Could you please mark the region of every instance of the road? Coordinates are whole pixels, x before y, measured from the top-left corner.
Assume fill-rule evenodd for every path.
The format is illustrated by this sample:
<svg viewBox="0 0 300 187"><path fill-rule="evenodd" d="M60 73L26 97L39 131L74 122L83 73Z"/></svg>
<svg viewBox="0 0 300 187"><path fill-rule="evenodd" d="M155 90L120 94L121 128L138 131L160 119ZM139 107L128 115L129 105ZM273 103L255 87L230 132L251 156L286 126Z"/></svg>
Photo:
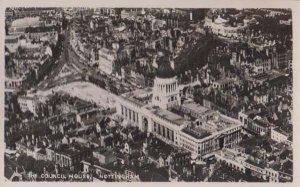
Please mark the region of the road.
<svg viewBox="0 0 300 187"><path fill-rule="evenodd" d="M82 59L80 57L73 49L70 43L70 33L69 31L66 35L66 41L68 41L66 44L65 48L67 53L68 60L67 60L69 64L70 64L74 67L75 65L75 69L79 69L83 71L81 72L83 75L87 75L94 78L95 79L104 81L106 84L107 85L111 84L114 85L118 85L122 84L122 86L128 90L136 89L136 86L123 82L122 82L118 80L114 77L110 75L104 74L106 75L101 74L99 70L93 67L92 67L86 62Z"/></svg>
<svg viewBox="0 0 300 187"><path fill-rule="evenodd" d="M100 71L88 65L88 63L81 59L79 55L74 51L70 43L70 30L66 30L64 33L64 38L63 46L61 55L59 59L56 63L51 73L42 80L37 86L37 90L44 90L58 86L64 84L71 82L78 81L78 77L83 77L87 76L92 77L97 80L101 80L105 82L106 85L114 85L112 86L122 85L127 91L132 90L136 88L135 86L118 80L114 77L110 75L106 75L100 74ZM59 73L64 64L67 64L71 68L77 72L77 76L72 75L65 77L57 78Z"/></svg>
<svg viewBox="0 0 300 187"><path fill-rule="evenodd" d="M67 58L65 50L66 47L68 42L65 36L65 41L64 39L63 44L62 50L63 50L58 60L56 61L52 70L38 85L37 89L47 89L47 88L61 84L66 81L66 79L69 81L72 81L72 77L66 77L68 78L63 79L58 79L56 78L64 64L67 63ZM66 34L64 34L65 35L66 37Z"/></svg>

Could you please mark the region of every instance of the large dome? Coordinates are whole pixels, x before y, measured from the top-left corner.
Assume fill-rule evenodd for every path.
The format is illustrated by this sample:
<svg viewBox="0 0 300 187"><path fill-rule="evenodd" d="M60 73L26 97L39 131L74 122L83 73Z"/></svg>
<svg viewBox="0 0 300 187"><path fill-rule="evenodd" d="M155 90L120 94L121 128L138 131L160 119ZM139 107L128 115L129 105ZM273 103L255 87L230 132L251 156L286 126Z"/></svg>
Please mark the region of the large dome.
<svg viewBox="0 0 300 187"><path fill-rule="evenodd" d="M171 67L169 62L163 61L165 62L160 63L160 64L156 73L156 77L161 78L174 78L172 77L176 76L175 72Z"/></svg>

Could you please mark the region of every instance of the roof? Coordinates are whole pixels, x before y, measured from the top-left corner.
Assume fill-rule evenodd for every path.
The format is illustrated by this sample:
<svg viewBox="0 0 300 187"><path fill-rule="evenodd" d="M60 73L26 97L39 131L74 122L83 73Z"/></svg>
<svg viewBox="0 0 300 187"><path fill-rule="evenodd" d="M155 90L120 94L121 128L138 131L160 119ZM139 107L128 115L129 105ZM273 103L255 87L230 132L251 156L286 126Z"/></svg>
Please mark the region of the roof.
<svg viewBox="0 0 300 187"><path fill-rule="evenodd" d="M13 176L14 172L16 175L20 175L20 173L24 172L23 168L19 166L16 162L9 159L5 155L5 160L4 158L5 164L5 168L4 172L5 178L9 179Z"/></svg>
<svg viewBox="0 0 300 187"><path fill-rule="evenodd" d="M212 134L207 131L203 129L199 128L191 128L187 127L183 129L182 128L182 132L183 132L197 139L201 139L207 137L211 135Z"/></svg>
<svg viewBox="0 0 300 187"><path fill-rule="evenodd" d="M250 159L246 159L248 160L244 161L250 164L260 168L264 168L265 166L266 165L262 162L258 162Z"/></svg>
<svg viewBox="0 0 300 187"><path fill-rule="evenodd" d="M134 104L139 106L140 107L145 106L151 98L150 96L152 92L152 88L146 88L144 89L138 89L131 92L125 93L121 95L122 98L127 100Z"/></svg>
<svg viewBox="0 0 300 187"><path fill-rule="evenodd" d="M288 160L288 161L283 164L282 167L281 171L288 174L292 175L293 173L293 162L292 162Z"/></svg>
<svg viewBox="0 0 300 187"><path fill-rule="evenodd" d="M45 149L41 149L37 152L41 154L46 155L46 150Z"/></svg>
<svg viewBox="0 0 300 187"><path fill-rule="evenodd" d="M184 118L179 115L176 114L168 110L162 109L156 106L151 106L153 107L146 107L146 109L147 109L153 113L154 115L158 117L175 125L180 126L185 123L187 122Z"/></svg>
<svg viewBox="0 0 300 187"><path fill-rule="evenodd" d="M263 127L264 128L270 127L269 126L269 124L263 121L255 119L253 122L259 126Z"/></svg>
<svg viewBox="0 0 300 187"><path fill-rule="evenodd" d="M101 148L98 148L94 150L93 153L100 154L104 156L112 156L113 154L113 150Z"/></svg>
<svg viewBox="0 0 300 187"><path fill-rule="evenodd" d="M182 107L193 111L199 113L197 114L202 114L208 111L209 111L209 109L199 104L191 102L192 103L184 103L183 102Z"/></svg>
<svg viewBox="0 0 300 187"><path fill-rule="evenodd" d="M73 144L75 145L61 145L61 146L57 151L57 152L68 156L72 156L71 157L76 155L81 154L84 152L88 151L88 148L83 147L77 144Z"/></svg>
<svg viewBox="0 0 300 187"><path fill-rule="evenodd" d="M158 68L156 73L156 77L165 79L168 78L172 78L176 76L175 72L171 67L169 62L165 62L165 61L161 63Z"/></svg>
<svg viewBox="0 0 300 187"><path fill-rule="evenodd" d="M5 171L4 172L5 178L10 179L14 173L14 169L13 171L10 167L6 166L5 167Z"/></svg>
<svg viewBox="0 0 300 187"><path fill-rule="evenodd" d="M293 127L290 123L289 125L285 125L278 127L274 128L273 130L282 134L286 136L289 136L287 135L292 134L293 128Z"/></svg>
<svg viewBox="0 0 300 187"><path fill-rule="evenodd" d="M5 42L6 44L11 43L17 43L18 41L18 36L11 35L7 35L6 37L5 35Z"/></svg>
<svg viewBox="0 0 300 187"><path fill-rule="evenodd" d="M129 143L128 141L128 145L132 148L130 149L136 150L140 150L142 148L143 144L142 142L134 142L130 141Z"/></svg>

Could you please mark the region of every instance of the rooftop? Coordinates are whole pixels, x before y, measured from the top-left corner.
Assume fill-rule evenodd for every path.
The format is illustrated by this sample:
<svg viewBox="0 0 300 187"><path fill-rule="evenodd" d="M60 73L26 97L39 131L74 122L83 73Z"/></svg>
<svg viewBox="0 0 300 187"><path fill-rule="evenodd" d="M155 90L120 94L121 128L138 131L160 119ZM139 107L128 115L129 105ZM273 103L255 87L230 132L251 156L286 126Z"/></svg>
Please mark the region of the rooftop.
<svg viewBox="0 0 300 187"><path fill-rule="evenodd" d="M253 122L259 126L264 127L262 128L266 128L269 127L269 123L265 122L261 120L255 119Z"/></svg>
<svg viewBox="0 0 300 187"><path fill-rule="evenodd" d="M250 159L248 159L244 162L246 162L257 167L264 168L266 166L265 163L261 162L262 161L257 161Z"/></svg>
<svg viewBox="0 0 300 187"><path fill-rule="evenodd" d="M182 106L184 108L185 108L189 109L199 114L205 113L205 112L209 111L209 109L199 104L191 102L187 103L183 103Z"/></svg>
<svg viewBox="0 0 300 187"><path fill-rule="evenodd" d="M278 132L287 136L292 133L293 129L293 127L290 123L290 125L286 125L279 127L273 129Z"/></svg>
<svg viewBox="0 0 300 187"><path fill-rule="evenodd" d="M197 139L201 139L207 137L211 135L212 134L207 131L199 127L195 128L187 127L183 129L182 128L182 132L183 132Z"/></svg>
<svg viewBox="0 0 300 187"><path fill-rule="evenodd" d="M169 62L162 62L159 66L157 70L156 75L159 78L174 78L172 77L176 76L175 72L171 67Z"/></svg>
<svg viewBox="0 0 300 187"><path fill-rule="evenodd" d="M17 43L18 41L18 36L10 35L6 35L5 38L5 43Z"/></svg>
<svg viewBox="0 0 300 187"><path fill-rule="evenodd" d="M121 97L139 106L140 107L142 107L146 105L150 99L150 95L152 94L152 88L146 88L144 89L140 89L130 92L122 94Z"/></svg>
<svg viewBox="0 0 300 187"><path fill-rule="evenodd" d="M170 111L163 109L160 108L156 106L147 106L146 108L154 114L159 117L176 125L179 126L183 125L186 121L187 120L183 120L185 119L179 115L176 114Z"/></svg>
<svg viewBox="0 0 300 187"><path fill-rule="evenodd" d="M101 148L97 148L97 149L93 151L93 153L100 154L104 156L109 156L113 154L113 150L110 150Z"/></svg>
<svg viewBox="0 0 300 187"><path fill-rule="evenodd" d="M211 119L207 121L205 125L206 125L208 131L210 131L212 133L219 131L221 131L227 128L234 127L232 126L239 125L240 123L239 121L224 115L220 114L219 114L217 115L216 115Z"/></svg>
<svg viewBox="0 0 300 187"><path fill-rule="evenodd" d="M59 153L64 154L72 157L73 156L78 155L76 154L81 154L83 152L87 151L87 148L83 147L78 144L70 145L72 146L63 144L57 151L57 152L61 152Z"/></svg>

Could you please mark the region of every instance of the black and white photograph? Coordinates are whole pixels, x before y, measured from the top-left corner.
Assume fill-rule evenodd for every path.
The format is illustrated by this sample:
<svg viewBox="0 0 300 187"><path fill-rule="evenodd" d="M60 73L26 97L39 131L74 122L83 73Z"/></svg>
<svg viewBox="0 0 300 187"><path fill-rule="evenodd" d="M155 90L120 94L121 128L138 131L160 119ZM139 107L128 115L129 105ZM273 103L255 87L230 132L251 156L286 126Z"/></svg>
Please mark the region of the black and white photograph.
<svg viewBox="0 0 300 187"><path fill-rule="evenodd" d="M293 178L293 62L293 12L291 8L242 8L152 7L70 7L51 7L24 6L20 7L5 7L4 36L4 112L4 180L23 182L189 182L293 183Z"/></svg>

